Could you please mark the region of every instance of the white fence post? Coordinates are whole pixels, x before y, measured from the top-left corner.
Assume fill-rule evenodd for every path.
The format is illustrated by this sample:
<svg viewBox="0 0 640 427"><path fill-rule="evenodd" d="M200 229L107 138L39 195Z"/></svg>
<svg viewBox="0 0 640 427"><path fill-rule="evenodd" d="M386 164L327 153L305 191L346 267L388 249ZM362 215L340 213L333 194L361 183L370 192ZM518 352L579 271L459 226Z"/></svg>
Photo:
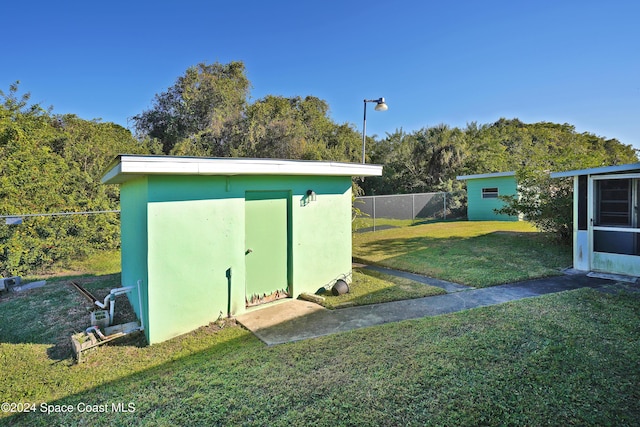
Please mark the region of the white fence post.
<svg viewBox="0 0 640 427"><path fill-rule="evenodd" d="M376 198L374 195L373 200L373 231L376 231L376 208L375 210L376 204Z"/></svg>
<svg viewBox="0 0 640 427"><path fill-rule="evenodd" d="M415 194L412 194L412 224L415 220Z"/></svg>
<svg viewBox="0 0 640 427"><path fill-rule="evenodd" d="M443 219L446 219L446 198L447 194L445 191L443 194Z"/></svg>

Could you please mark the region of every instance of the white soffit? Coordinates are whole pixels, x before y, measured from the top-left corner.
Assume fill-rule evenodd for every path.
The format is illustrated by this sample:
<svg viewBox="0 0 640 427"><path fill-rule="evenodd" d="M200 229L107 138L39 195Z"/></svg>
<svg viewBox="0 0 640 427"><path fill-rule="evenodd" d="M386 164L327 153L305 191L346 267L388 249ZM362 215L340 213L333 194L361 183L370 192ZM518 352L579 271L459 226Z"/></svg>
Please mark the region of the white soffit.
<svg viewBox="0 0 640 427"><path fill-rule="evenodd" d="M635 163L633 164L619 165L593 168L578 170L559 172L555 172L550 174L550 178L560 178L577 176L584 175L593 175L598 174L617 173L626 172L640 170L640 163Z"/></svg>
<svg viewBox="0 0 640 427"><path fill-rule="evenodd" d="M113 184L122 183L137 176L152 175L220 175L225 176L246 175L348 176L382 176L382 166L378 165L350 163L290 160L235 158L212 158L161 156L120 155L110 165L107 171L102 178L102 183Z"/></svg>
<svg viewBox="0 0 640 427"><path fill-rule="evenodd" d="M481 174L469 175L465 175L457 176L456 179L459 180L477 179L488 178L506 177L511 176L515 176L515 171L510 171L506 172L488 173Z"/></svg>

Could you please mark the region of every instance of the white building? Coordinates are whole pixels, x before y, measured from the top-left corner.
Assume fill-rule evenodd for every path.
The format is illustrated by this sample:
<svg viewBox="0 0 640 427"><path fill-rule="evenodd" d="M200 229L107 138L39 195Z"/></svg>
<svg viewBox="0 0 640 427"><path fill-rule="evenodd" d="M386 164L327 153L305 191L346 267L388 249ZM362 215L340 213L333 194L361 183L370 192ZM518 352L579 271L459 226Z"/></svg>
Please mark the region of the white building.
<svg viewBox="0 0 640 427"><path fill-rule="evenodd" d="M552 173L551 178L574 177L573 247L573 267L578 270L603 272L635 276L640 276L640 163Z"/></svg>

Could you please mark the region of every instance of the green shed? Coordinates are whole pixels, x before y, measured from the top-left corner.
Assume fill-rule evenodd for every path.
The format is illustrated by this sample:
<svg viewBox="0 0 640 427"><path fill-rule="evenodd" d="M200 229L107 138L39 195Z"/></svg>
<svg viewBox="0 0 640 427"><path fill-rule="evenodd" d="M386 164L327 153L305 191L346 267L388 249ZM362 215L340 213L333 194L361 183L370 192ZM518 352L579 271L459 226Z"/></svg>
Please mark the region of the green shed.
<svg viewBox="0 0 640 427"><path fill-rule="evenodd" d="M457 176L457 180L463 180L467 182L467 218L472 221L479 220L484 221L488 220L509 221L516 221L520 220L520 216L512 216L495 213L495 209L499 209L504 206L504 202L498 198L498 196L517 195L517 184L514 170L509 172L490 173L482 174Z"/></svg>
<svg viewBox="0 0 640 427"><path fill-rule="evenodd" d="M281 298L294 298L304 292L314 293L321 287L331 286L339 279L351 280L351 185L353 176L381 176L383 166L345 163L264 159L210 158L120 155L112 162L102 180L103 184L120 184L121 222L122 286L138 285L138 292L129 292L130 301L141 321L149 344L160 342L207 324L222 316L237 315Z"/></svg>

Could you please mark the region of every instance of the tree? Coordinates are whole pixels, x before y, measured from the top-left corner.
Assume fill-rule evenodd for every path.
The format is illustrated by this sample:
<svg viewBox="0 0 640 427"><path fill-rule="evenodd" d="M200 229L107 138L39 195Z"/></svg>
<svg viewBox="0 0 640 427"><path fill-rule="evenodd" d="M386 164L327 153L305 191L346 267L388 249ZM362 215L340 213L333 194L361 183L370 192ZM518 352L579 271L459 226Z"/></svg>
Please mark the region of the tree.
<svg viewBox="0 0 640 427"><path fill-rule="evenodd" d="M164 154L227 157L247 157L355 161L359 150L359 135L351 124L337 124L329 117L329 107L326 101L313 96L299 97L288 97L268 95L250 104L246 101L250 84L245 75L244 65L240 62L232 62L228 64L201 64L190 68L166 92L156 95L153 107L134 117L138 138L145 141L145 146L154 151L155 141L159 141Z"/></svg>
<svg viewBox="0 0 640 427"><path fill-rule="evenodd" d="M443 124L416 132L416 144L413 155L419 163L421 177L425 187L432 191L439 191L455 178L456 172L463 164L466 159L466 143L464 133L458 128L452 128Z"/></svg>
<svg viewBox="0 0 640 427"><path fill-rule="evenodd" d="M24 95L18 100L18 83L11 86L8 94L0 93L4 101L0 109L0 213L11 214L57 210L66 205L68 200L68 188L65 181L62 177L65 165L61 158L54 153L50 145L60 137L60 132L50 125L50 116L38 104L27 106L29 94ZM50 226L50 219L44 218L27 222L18 228L6 227L0 228L0 269L2 273L20 274L29 266L41 265L50 261L65 249L55 245L56 233Z"/></svg>
<svg viewBox="0 0 640 427"><path fill-rule="evenodd" d="M187 69L184 75L178 78L175 84L166 91L155 97L154 105L151 109L133 117L140 139L146 136L160 140L165 154L169 154L179 142L183 145L178 150L186 153L192 151L199 152L224 153L230 128L241 116L247 103L250 84L245 73L245 68L243 62L232 62L224 65L217 62L213 64L202 63Z"/></svg>
<svg viewBox="0 0 640 427"><path fill-rule="evenodd" d="M146 153L146 148L135 140L129 131L115 124L83 120L73 115L55 116L41 108L38 104L28 105L29 94L18 97L18 83L10 87L9 93L0 92L2 103L0 107L0 215L106 210L118 209L118 187L101 185L100 179L108 163L119 153ZM12 275L44 271L56 264L61 265L99 249L116 249L119 245L119 224L116 214L86 216L88 215L27 217L20 226L0 226L0 273Z"/></svg>
<svg viewBox="0 0 640 427"><path fill-rule="evenodd" d="M522 169L515 174L518 184L518 195L506 196L499 196L505 203L504 207L497 210L497 213L515 216L522 214L526 220L533 222L540 231L552 233L561 243L571 243L572 229L573 197L573 184L571 179L551 179L548 173L533 169Z"/></svg>
<svg viewBox="0 0 640 427"><path fill-rule="evenodd" d="M392 134L388 134L384 141L374 144L370 150L372 162L385 164L382 179L371 179L369 183L365 182L365 186L368 193L376 192L380 194L422 192L437 191L451 191L458 185L455 181L456 174L462 167L466 158L466 142L464 132L457 128L451 128L446 125L442 124L434 127L424 128L407 135L402 129L397 130Z"/></svg>
<svg viewBox="0 0 640 427"><path fill-rule="evenodd" d="M387 137L379 141L373 140L368 145L368 155L371 163L380 164L384 165L382 177L367 178L363 184L364 190L367 194L394 194L411 192L412 184L415 180L416 168L414 167L412 154L415 146L415 139L400 128L391 133L387 133Z"/></svg>
<svg viewBox="0 0 640 427"><path fill-rule="evenodd" d="M52 145L54 152L60 156L70 165L69 171L76 173L74 192L82 197L92 200L93 206L86 206L91 209L106 209L108 205L117 205L118 201L117 187L102 185L99 179L109 164L117 154L143 154L148 153L148 149L134 138L130 131L115 123L104 123L95 120L91 121L84 120L72 114L52 117L52 126L60 131L60 135Z"/></svg>
<svg viewBox="0 0 640 427"><path fill-rule="evenodd" d="M356 158L359 145L359 137L356 131L347 124L337 125L329 116L329 109L326 101L312 96L302 97L287 97L268 95L247 107L243 118L237 126L229 154L235 157L252 157L263 158L268 157L294 159L352 161Z"/></svg>
<svg viewBox="0 0 640 427"><path fill-rule="evenodd" d="M442 125L418 130L408 134L401 129L370 145L371 162L384 164L383 177L367 179L364 184L367 194L386 194L437 191L453 192L455 205L464 203L464 197L457 191L463 184L455 179L456 175L516 171L520 189L519 197L506 197L507 206L500 213L512 215L523 214L541 229L554 232L562 239L567 239L571 228L572 202L572 183L562 180L549 180L549 172L637 162L637 152L631 145L625 145L614 139L607 139L588 133L577 133L573 125L544 122L528 124L516 119L500 119L494 123L481 125L472 122L463 130Z"/></svg>
<svg viewBox="0 0 640 427"><path fill-rule="evenodd" d="M527 219L531 221L541 230L553 233L561 241L567 243L571 241L573 202L573 182L569 179L552 179L548 176L550 171L570 170L638 162L637 152L630 146L621 144L618 140L607 140L588 133L578 134L573 126L566 124L562 125L544 122L525 126L519 122L517 128L526 130L527 138L520 138L520 146L522 150L518 155L520 166L514 164L518 183L519 195L515 196L502 197L507 206L497 211L502 214L515 215L522 214ZM519 135L525 135L521 130ZM500 125L506 123L501 120Z"/></svg>
<svg viewBox="0 0 640 427"><path fill-rule="evenodd" d="M505 171L510 169L510 160L505 145L501 144L501 139L494 134L494 131L489 124L479 125L475 122L470 122L464 130L468 150L472 155L467 156L463 166L459 173L464 175Z"/></svg>

